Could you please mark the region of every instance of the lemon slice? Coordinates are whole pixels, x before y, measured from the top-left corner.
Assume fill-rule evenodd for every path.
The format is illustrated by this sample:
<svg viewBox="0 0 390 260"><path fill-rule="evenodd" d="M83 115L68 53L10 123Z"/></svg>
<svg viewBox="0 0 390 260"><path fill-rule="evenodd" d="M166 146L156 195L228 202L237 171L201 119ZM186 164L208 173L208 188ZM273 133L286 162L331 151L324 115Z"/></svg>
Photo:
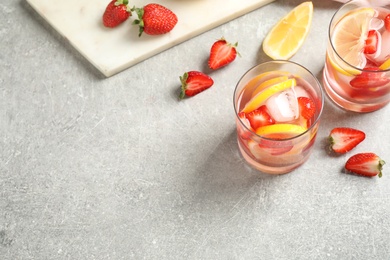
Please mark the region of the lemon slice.
<svg viewBox="0 0 390 260"><path fill-rule="evenodd" d="M281 76L273 78L267 80L262 83L253 91L252 96L253 97L255 96L263 90L271 86L285 81L288 80L288 76Z"/></svg>
<svg viewBox="0 0 390 260"><path fill-rule="evenodd" d="M376 11L373 8L365 7L347 12L338 22L335 26L332 36L332 43L336 52L349 64L356 68L360 68L364 67L366 63L366 59L363 52L367 35L369 30L369 25L372 18L376 15ZM346 72L354 75L359 73L357 70L351 69ZM337 63L333 61L332 65L339 71L343 71L343 69L338 67Z"/></svg>
<svg viewBox="0 0 390 260"><path fill-rule="evenodd" d="M271 96L286 89L296 86L296 80L293 78L282 82L269 87L255 96L250 99L250 100L245 106L242 111L243 112L247 113L252 111L256 109Z"/></svg>
<svg viewBox="0 0 390 260"><path fill-rule="evenodd" d="M270 135L277 134L285 135L287 138L299 135L303 133L307 130L305 127L299 125L291 124L285 123L287 124L276 124L259 127L256 131L256 134L262 136L266 136Z"/></svg>
<svg viewBox="0 0 390 260"><path fill-rule="evenodd" d="M379 68L382 70L386 70L390 69L390 58L384 62Z"/></svg>
<svg viewBox="0 0 390 260"><path fill-rule="evenodd" d="M308 1L297 6L291 11L274 26L263 41L263 50L267 55L273 59L283 59L287 60L295 54L302 45L309 31L311 24L313 13L313 6L312 2Z"/></svg>

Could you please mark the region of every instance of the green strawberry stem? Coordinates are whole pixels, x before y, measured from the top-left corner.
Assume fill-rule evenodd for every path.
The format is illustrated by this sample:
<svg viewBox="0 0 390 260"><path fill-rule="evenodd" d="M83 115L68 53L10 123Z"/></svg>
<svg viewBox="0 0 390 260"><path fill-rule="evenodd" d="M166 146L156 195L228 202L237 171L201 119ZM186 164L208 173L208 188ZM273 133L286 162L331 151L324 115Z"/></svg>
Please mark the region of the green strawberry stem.
<svg viewBox="0 0 390 260"><path fill-rule="evenodd" d="M382 170L383 166L385 163L385 161L381 159L379 161L378 168L379 172L378 176L379 178L382 177Z"/></svg>
<svg viewBox="0 0 390 260"><path fill-rule="evenodd" d="M144 30L144 22L142 18L143 18L144 13L144 9L142 8L137 8L134 6L131 10L131 11L136 13L138 17L138 19L134 20L133 23L135 25L139 25L139 37L141 36Z"/></svg>
<svg viewBox="0 0 390 260"><path fill-rule="evenodd" d="M185 92L187 84L186 82L188 78L188 74L187 72L182 76L180 76L180 80L182 85L181 88L180 96L179 97L180 99L184 99L185 97Z"/></svg>
<svg viewBox="0 0 390 260"><path fill-rule="evenodd" d="M120 4L126 5L127 13L128 11L131 15L132 10L128 5L129 1L127 0L116 0L115 5L117 6L122 5Z"/></svg>

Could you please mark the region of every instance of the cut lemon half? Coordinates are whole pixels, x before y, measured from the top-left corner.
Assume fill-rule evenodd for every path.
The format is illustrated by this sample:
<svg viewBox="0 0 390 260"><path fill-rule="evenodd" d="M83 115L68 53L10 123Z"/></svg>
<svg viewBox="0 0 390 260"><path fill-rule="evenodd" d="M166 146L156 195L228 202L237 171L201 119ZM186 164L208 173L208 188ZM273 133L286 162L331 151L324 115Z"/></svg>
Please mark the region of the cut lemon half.
<svg viewBox="0 0 390 260"><path fill-rule="evenodd" d="M253 98L255 96L263 90L271 86L285 81L288 80L288 76L281 76L279 77L272 78L270 79L265 81L258 86L256 88L253 92L252 95Z"/></svg>
<svg viewBox="0 0 390 260"><path fill-rule="evenodd" d="M291 87L296 86L296 80L293 78L282 82L269 87L255 96L250 99L243 109L242 112L248 113L256 109L261 105L270 97L275 94Z"/></svg>
<svg viewBox="0 0 390 260"><path fill-rule="evenodd" d="M384 62L379 68L382 70L386 70L390 69L390 58Z"/></svg>
<svg viewBox="0 0 390 260"><path fill-rule="evenodd" d="M349 64L356 68L363 68L367 62L363 52L369 29L371 19L376 15L376 11L372 8L367 7L363 7L358 9L347 12L337 23L334 28L331 38L332 44L335 50L341 58ZM346 70L338 67L337 62L333 62L332 65L339 71L344 71ZM351 74L357 74L355 69L348 69L347 72Z"/></svg>
<svg viewBox="0 0 390 260"><path fill-rule="evenodd" d="M288 137L291 137L299 135L303 133L308 129L304 127L299 125L291 124L285 123L287 124L276 124L259 127L256 131L256 134L261 136L280 135Z"/></svg>
<svg viewBox="0 0 390 260"><path fill-rule="evenodd" d="M287 60L295 54L302 45L309 31L311 25L313 13L313 5L311 1L307 1L297 6L291 11L274 26L263 41L263 52L273 59L282 59Z"/></svg>

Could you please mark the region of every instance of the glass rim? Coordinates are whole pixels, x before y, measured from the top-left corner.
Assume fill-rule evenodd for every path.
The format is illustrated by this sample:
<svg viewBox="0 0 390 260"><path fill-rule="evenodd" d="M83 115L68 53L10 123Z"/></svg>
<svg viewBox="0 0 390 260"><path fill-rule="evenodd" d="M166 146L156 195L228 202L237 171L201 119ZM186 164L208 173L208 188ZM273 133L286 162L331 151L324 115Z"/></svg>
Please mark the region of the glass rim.
<svg viewBox="0 0 390 260"><path fill-rule="evenodd" d="M233 99L233 104L236 117L240 123L245 129L258 138L265 139L265 140L282 142L289 141L299 138L303 136L312 130L317 124L319 122L324 109L325 95L322 86L316 76L312 72L302 65L296 62L291 61L287 60L271 60L254 65L243 74L238 81L234 90ZM241 120L238 115L239 112L236 103L236 94L241 81L247 75L253 70L259 66L263 66L270 63L289 64L300 67L308 73L314 80L317 85L319 90L321 106L318 115L312 124L303 132L297 135L288 138L282 139L269 138L258 134L254 131L248 128Z"/></svg>
<svg viewBox="0 0 390 260"><path fill-rule="evenodd" d="M363 68L363 69L350 64L350 63L345 60L337 51L333 43L331 32L331 28L336 17L342 9L349 5L353 3L358 2L358 0L349 0L349 1L342 4L332 16L328 29L328 40L331 46L333 51L342 62L351 67L351 68L360 72L380 73L384 73L390 72L390 68L383 70L368 70ZM358 6L355 8L360 8L365 6ZM336 25L341 18L335 23Z"/></svg>

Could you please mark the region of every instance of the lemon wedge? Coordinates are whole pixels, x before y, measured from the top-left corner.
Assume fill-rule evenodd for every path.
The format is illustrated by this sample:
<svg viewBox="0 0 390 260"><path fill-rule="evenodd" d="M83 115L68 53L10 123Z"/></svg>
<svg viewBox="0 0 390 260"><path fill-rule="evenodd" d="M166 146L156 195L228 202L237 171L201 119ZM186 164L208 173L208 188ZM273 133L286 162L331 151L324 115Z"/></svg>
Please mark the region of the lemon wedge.
<svg viewBox="0 0 390 260"><path fill-rule="evenodd" d="M307 130L305 127L299 125L291 124L285 123L287 124L276 124L259 127L256 131L256 134L261 136L265 136L277 134L283 135L287 137L291 137L299 135L303 133Z"/></svg>
<svg viewBox="0 0 390 260"><path fill-rule="evenodd" d="M382 70L386 70L390 69L390 58L384 62L379 68Z"/></svg>
<svg viewBox="0 0 390 260"><path fill-rule="evenodd" d="M369 25L372 18L376 15L376 11L372 8L368 7L364 7L347 12L336 24L333 32L331 40L334 48L340 57L349 64L356 68L360 68L364 67L366 63L366 59L363 52L367 35L369 30ZM350 74L354 75L359 74L358 70L352 68L348 69L342 69L337 64L338 62L334 60L335 54L333 57L329 57L332 65L336 70L345 74Z"/></svg>
<svg viewBox="0 0 390 260"><path fill-rule="evenodd" d="M297 6L292 10L274 26L263 41L263 50L267 55L273 59L282 59L287 60L295 54L302 45L310 29L313 13L313 5L311 1L304 2Z"/></svg>
<svg viewBox="0 0 390 260"><path fill-rule="evenodd" d="M245 106L242 111L243 112L247 113L252 111L256 109L271 96L286 89L296 86L296 79L292 78L269 87L255 96L251 98L247 104Z"/></svg>
<svg viewBox="0 0 390 260"><path fill-rule="evenodd" d="M256 88L253 92L252 95L253 98L255 96L263 90L271 86L285 81L288 80L288 76L280 76L278 77L272 78L265 81L258 86Z"/></svg>

